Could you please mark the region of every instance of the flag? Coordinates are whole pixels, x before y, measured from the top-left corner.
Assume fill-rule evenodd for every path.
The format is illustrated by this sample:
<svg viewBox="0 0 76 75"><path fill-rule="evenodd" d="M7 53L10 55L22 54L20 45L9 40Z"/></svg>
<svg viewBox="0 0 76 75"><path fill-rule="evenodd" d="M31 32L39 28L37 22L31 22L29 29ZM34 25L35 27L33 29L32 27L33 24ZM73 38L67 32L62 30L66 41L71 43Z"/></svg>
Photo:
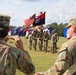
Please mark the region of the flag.
<svg viewBox="0 0 76 75"><path fill-rule="evenodd" d="M45 13L46 12L42 13L38 16L36 17L34 22L33 25L34 26L41 25L45 24Z"/></svg>
<svg viewBox="0 0 76 75"><path fill-rule="evenodd" d="M67 34L68 28L64 28L64 37L67 38Z"/></svg>
<svg viewBox="0 0 76 75"><path fill-rule="evenodd" d="M30 27L31 23L32 25L35 20L35 15L37 14L32 15L30 18L29 18L24 21L25 25L25 28L27 32L29 25Z"/></svg>

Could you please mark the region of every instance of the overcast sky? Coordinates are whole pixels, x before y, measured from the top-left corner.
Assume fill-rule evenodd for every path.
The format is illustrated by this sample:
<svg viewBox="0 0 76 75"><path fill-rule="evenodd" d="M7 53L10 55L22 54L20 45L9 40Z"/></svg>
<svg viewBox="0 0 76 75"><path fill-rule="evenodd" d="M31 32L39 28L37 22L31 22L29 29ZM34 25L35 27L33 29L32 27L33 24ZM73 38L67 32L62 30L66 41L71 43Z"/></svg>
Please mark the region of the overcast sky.
<svg viewBox="0 0 76 75"><path fill-rule="evenodd" d="M10 24L14 26L20 26L24 25L24 20L28 18L34 14L35 12L37 16L40 12L41 11L46 11L46 25L54 22L61 23L66 23L67 22L72 18L76 17L76 0L0 0L0 13L4 13L10 15L11 16L11 20Z"/></svg>

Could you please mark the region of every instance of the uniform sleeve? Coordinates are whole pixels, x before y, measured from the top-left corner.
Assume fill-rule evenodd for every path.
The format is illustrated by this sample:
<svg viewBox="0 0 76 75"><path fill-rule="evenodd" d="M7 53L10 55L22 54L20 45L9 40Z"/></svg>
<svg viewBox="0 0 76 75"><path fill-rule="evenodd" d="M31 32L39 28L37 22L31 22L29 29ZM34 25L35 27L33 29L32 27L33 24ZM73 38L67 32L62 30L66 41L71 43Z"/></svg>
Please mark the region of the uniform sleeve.
<svg viewBox="0 0 76 75"><path fill-rule="evenodd" d="M18 67L18 69L24 73L24 74L29 75L33 75L35 72L35 68L34 64L33 64L30 56L28 52L26 51L23 52L28 56L29 59L27 60L23 58L23 53L20 51L17 61Z"/></svg>
<svg viewBox="0 0 76 75"><path fill-rule="evenodd" d="M66 43L64 43L61 47L59 53L58 54L58 58L55 63L54 66L55 67L57 72L59 72L59 74L63 74L67 68L68 69L72 64L72 56L71 52L68 47Z"/></svg>

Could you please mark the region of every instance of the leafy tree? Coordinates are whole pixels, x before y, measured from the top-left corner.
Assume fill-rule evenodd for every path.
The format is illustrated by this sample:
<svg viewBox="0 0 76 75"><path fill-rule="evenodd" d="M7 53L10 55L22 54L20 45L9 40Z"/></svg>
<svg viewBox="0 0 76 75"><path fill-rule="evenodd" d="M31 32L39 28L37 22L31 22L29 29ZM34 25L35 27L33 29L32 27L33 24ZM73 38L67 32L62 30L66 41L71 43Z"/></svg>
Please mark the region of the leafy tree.
<svg viewBox="0 0 76 75"><path fill-rule="evenodd" d="M58 32L59 36L63 36L64 28L63 23L62 23L58 25Z"/></svg>
<svg viewBox="0 0 76 75"><path fill-rule="evenodd" d="M52 27L56 29L58 28L58 24L55 22L51 24L51 28Z"/></svg>

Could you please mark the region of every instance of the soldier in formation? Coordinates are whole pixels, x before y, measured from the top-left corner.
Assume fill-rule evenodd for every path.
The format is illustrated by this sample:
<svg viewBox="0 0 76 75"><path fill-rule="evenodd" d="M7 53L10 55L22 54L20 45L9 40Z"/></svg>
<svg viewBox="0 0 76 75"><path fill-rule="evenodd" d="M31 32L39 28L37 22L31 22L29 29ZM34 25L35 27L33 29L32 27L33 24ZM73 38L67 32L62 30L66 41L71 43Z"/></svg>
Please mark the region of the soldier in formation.
<svg viewBox="0 0 76 75"><path fill-rule="evenodd" d="M48 31L44 31L43 39L44 47L44 51L47 52L48 44L48 37L49 39Z"/></svg>
<svg viewBox="0 0 76 75"><path fill-rule="evenodd" d="M22 39L21 41L20 37L16 36L7 36L8 34L8 32L10 20L11 17L7 15L3 14L0 14L0 75L15 75L16 73L16 69L18 69L22 72L27 75L33 75L35 72L35 67L32 62L31 58L28 52L25 50L24 49ZM17 48L13 47L9 45L8 45L6 41L8 41L11 37L15 42L15 44Z"/></svg>
<svg viewBox="0 0 76 75"><path fill-rule="evenodd" d="M38 32L36 28L33 32L32 37L33 35L33 47L36 52L37 46L37 44Z"/></svg>
<svg viewBox="0 0 76 75"><path fill-rule="evenodd" d="M38 40L39 38L38 42L38 46L40 51L42 51L43 43L43 30L41 29L38 34Z"/></svg>
<svg viewBox="0 0 76 75"><path fill-rule="evenodd" d="M58 33L57 34L56 29L54 29L53 31L52 29L51 36L51 52L53 53L57 52L57 42L59 38Z"/></svg>
<svg viewBox="0 0 76 75"><path fill-rule="evenodd" d="M29 49L32 50L32 43L33 37L32 36L32 32L29 32L28 39L28 41Z"/></svg>

